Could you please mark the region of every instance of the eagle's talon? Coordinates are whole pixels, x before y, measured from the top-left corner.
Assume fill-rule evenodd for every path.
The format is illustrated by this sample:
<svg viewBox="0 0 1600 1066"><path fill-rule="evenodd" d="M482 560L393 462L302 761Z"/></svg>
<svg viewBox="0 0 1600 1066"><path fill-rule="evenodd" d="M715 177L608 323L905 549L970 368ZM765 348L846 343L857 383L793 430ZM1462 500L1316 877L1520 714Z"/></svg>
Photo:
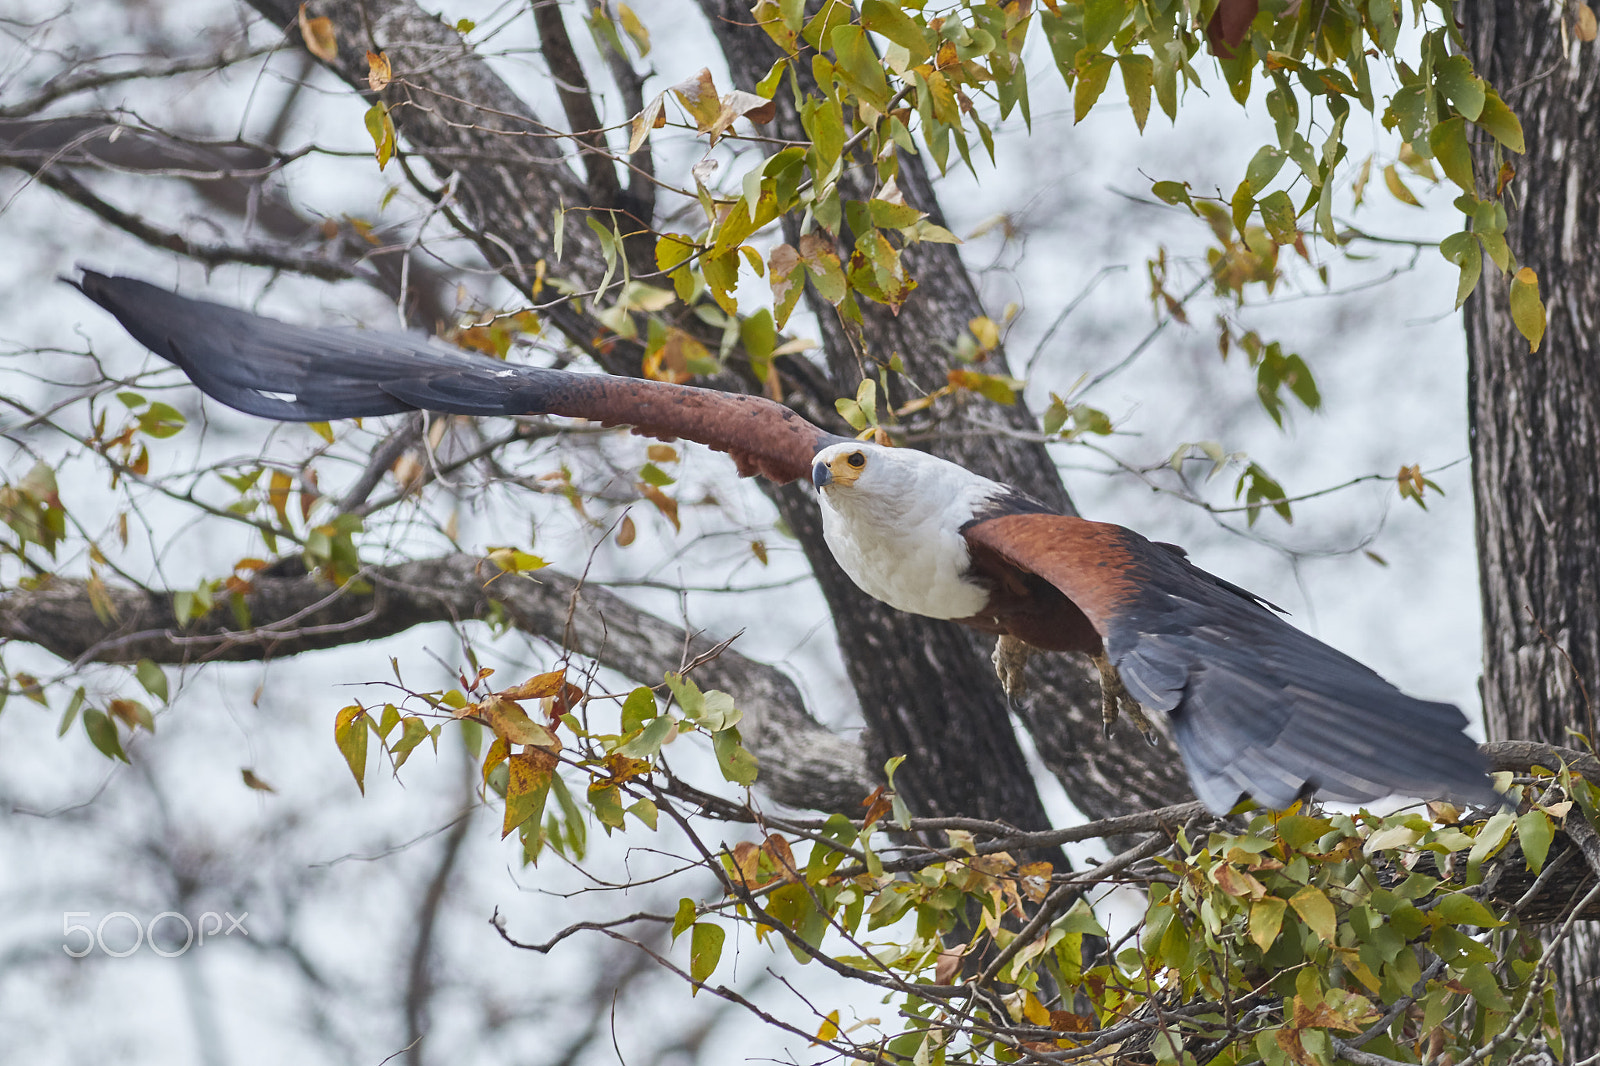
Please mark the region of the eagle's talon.
<svg viewBox="0 0 1600 1066"><path fill-rule="evenodd" d="M1034 649L1007 633L995 641L995 650L989 657L990 663L994 663L995 671L1006 699L1013 710L1027 692L1027 676L1021 673Z"/></svg>
<svg viewBox="0 0 1600 1066"><path fill-rule="evenodd" d="M1018 638L1008 635L1001 635L997 640L991 660L1009 704L1013 711L1027 690L1024 668L1031 653L1030 647Z"/></svg>
<svg viewBox="0 0 1600 1066"><path fill-rule="evenodd" d="M1127 691L1114 664L1103 653L1092 657L1100 677L1102 698L1101 703L1104 736L1108 739L1112 737L1113 727L1121 712L1125 714L1151 747L1158 743L1158 735L1152 722L1139 705Z"/></svg>

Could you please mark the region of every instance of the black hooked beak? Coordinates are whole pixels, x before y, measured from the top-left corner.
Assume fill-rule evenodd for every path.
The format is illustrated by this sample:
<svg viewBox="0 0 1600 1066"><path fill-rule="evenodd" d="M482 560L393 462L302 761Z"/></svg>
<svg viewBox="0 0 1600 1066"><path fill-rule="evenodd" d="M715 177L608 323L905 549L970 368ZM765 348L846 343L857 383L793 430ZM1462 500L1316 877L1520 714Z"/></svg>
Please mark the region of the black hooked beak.
<svg viewBox="0 0 1600 1066"><path fill-rule="evenodd" d="M832 474L827 464L820 461L814 464L812 471L812 482L817 489L821 489L832 482Z"/></svg>

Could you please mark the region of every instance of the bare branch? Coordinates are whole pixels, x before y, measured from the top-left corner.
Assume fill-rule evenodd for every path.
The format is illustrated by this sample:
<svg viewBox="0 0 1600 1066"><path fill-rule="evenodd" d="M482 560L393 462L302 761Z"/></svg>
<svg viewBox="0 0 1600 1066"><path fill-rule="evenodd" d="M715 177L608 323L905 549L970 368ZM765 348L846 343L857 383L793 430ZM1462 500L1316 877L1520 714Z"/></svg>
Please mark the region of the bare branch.
<svg viewBox="0 0 1600 1066"><path fill-rule="evenodd" d="M0 639L27 641L70 661L132 663L145 658L164 663L213 660L252 661L382 638L428 622L482 619L497 611L521 630L590 657L630 678L654 682L715 643L633 607L614 593L577 580L546 568L535 578L501 573L477 556L457 554L364 570L371 591L338 590L315 576L260 576L244 601L254 628L238 630L230 608L221 608L183 628L177 625L171 594L119 588L107 590L115 621L102 623L92 608L85 581L55 578L36 590L0 593ZM761 788L776 801L798 808L859 814L861 799L876 786L858 744L829 732L808 713L796 685L776 669L727 650L696 668L701 685L733 693L745 715L741 728L745 745L761 760Z"/></svg>

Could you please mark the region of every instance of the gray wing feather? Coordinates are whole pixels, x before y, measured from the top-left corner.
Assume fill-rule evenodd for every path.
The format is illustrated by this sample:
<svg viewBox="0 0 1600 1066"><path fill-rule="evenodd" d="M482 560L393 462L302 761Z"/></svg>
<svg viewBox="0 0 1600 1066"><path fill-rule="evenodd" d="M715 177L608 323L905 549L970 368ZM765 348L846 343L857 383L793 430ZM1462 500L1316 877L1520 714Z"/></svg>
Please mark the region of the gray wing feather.
<svg viewBox="0 0 1600 1066"><path fill-rule="evenodd" d="M1167 712L1196 794L1214 811L1226 811L1245 793L1278 810L1311 793L1330 800L1366 802L1398 791L1427 798L1448 797L1487 804L1497 800L1485 776L1487 763L1465 732L1466 718L1455 706L1408 697L1367 667L1288 624L1253 598L1170 553L1150 554L1142 586L1153 590L1107 624L1107 651L1131 694L1146 706Z"/></svg>

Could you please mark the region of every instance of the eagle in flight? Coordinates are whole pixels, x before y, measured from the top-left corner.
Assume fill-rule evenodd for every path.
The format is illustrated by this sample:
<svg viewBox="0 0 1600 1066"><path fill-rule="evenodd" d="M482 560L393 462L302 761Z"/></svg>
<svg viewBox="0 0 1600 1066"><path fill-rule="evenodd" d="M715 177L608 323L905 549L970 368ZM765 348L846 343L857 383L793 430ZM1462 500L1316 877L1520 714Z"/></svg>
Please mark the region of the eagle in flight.
<svg viewBox="0 0 1600 1066"><path fill-rule="evenodd" d="M1023 493L918 450L883 447L827 432L772 399L651 381L519 365L451 348L417 334L358 329L301 327L177 294L137 280L85 271L78 287L153 352L180 367L204 393L245 413L285 421L319 421L421 410L470 415L559 415L630 427L640 435L691 440L731 455L741 475L759 474L782 484L808 477L817 489L828 547L847 574L867 593L906 612L955 621L999 636L994 663L1009 696L1021 692L1022 664L1031 650L1083 652L1100 667L1107 729L1121 707L1149 735L1141 708L1165 713L1195 793L1214 813L1227 813L1243 795L1276 810L1314 794L1328 800L1364 802L1392 794L1493 803L1485 761L1465 731L1466 717L1455 706L1409 697L1361 664L1290 625L1264 600L1193 565L1178 547L1151 541L1124 527L1056 514Z"/></svg>

